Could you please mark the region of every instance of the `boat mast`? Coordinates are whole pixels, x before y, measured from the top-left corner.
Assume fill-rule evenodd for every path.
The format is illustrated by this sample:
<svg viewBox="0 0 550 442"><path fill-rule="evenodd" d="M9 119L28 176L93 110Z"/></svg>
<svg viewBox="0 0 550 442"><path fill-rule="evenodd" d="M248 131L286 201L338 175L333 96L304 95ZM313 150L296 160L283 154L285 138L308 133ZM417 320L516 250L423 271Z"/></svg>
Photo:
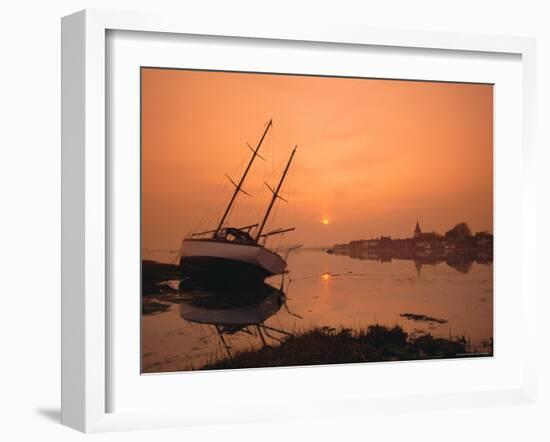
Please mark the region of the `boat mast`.
<svg viewBox="0 0 550 442"><path fill-rule="evenodd" d="M296 145L293 150L286 166L277 187L275 191L273 191L273 196L271 200L265 215L262 221L256 235L256 241L257 243L262 235L263 228L264 228L273 206L278 196L280 198L278 194L282 186L284 180L294 156L297 148Z"/></svg>
<svg viewBox="0 0 550 442"><path fill-rule="evenodd" d="M235 190L229 203L220 221L218 226L214 232L214 237L217 237L218 232L222 227L239 192L241 191L245 192L241 188L254 160L258 154L259 150L266 135L268 131L272 125L272 119L270 119L267 125L263 134L260 139L256 148L253 152L253 154L239 182L235 187Z"/></svg>

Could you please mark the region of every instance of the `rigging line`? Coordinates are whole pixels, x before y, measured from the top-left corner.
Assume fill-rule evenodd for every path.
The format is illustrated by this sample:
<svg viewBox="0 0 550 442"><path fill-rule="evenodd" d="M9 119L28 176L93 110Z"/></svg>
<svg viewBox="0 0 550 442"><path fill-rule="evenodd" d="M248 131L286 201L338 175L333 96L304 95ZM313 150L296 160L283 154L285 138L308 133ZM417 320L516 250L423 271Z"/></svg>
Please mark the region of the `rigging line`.
<svg viewBox="0 0 550 442"><path fill-rule="evenodd" d="M201 231L206 229L207 225L210 221L216 208L219 203L220 199L220 194L223 194L223 185L221 184L217 186L215 193L210 195L207 205L203 211L203 215L200 220L196 231Z"/></svg>
<svg viewBox="0 0 550 442"><path fill-rule="evenodd" d="M281 205L277 205L274 209L272 219L270 220L269 227L270 230L275 230L276 227L279 223L280 225L280 217L279 215L281 211L280 206Z"/></svg>
<svg viewBox="0 0 550 442"><path fill-rule="evenodd" d="M264 188L260 187L258 193L258 197L255 202L253 209L251 212L254 219L259 219L261 215L261 211L263 210L264 202L265 199L266 201L266 192Z"/></svg>
<svg viewBox="0 0 550 442"><path fill-rule="evenodd" d="M284 327L278 314L275 315L275 316L278 322L280 327L283 328L284 328Z"/></svg>
<svg viewBox="0 0 550 442"><path fill-rule="evenodd" d="M262 183L260 184L261 192L261 200L258 201L260 205L256 214L256 218L260 218L265 210L265 206L270 199L269 195L271 195L264 185L265 182L272 182L275 174L273 172L274 166L273 161L274 163L274 156L270 155L271 160L271 164L265 166L264 171Z"/></svg>
<svg viewBox="0 0 550 442"><path fill-rule="evenodd" d="M263 201L264 189L257 183L258 179L255 179L253 190L255 198L247 202L247 215L250 219L257 220L260 215L261 206L263 205ZM260 172L265 171L265 166L258 166ZM259 173L255 175L260 175Z"/></svg>
<svg viewBox="0 0 550 442"><path fill-rule="evenodd" d="M241 170L244 166L247 160L243 159L242 159L239 163L228 170L230 171L226 173L228 174L234 174L238 171L242 171ZM234 204L228 211L226 217L230 218L232 214L234 206L236 206L236 204ZM224 189L229 188L229 187L226 182L222 182L223 187ZM230 196L225 194L224 199L226 199ZM214 209L218 210L216 209L218 208L211 208L211 214ZM253 169L253 164L252 167Z"/></svg>
<svg viewBox="0 0 550 442"><path fill-rule="evenodd" d="M279 234L280 238L278 244L275 250L276 250L277 254L279 252L283 238L285 235L285 233L284 233L280 235Z"/></svg>
<svg viewBox="0 0 550 442"><path fill-rule="evenodd" d="M272 149L271 164L271 176L274 176L275 162L275 149Z"/></svg>
<svg viewBox="0 0 550 442"><path fill-rule="evenodd" d="M219 210L218 205L221 204L221 197L224 196L224 190L226 187L226 183L222 180L220 180L218 185L215 188L215 192L209 192L209 200L204 210L201 210L202 216L199 220L195 227L194 232L204 230L205 224L213 218L216 211ZM241 168L245 160L243 159L237 164L235 164L230 168L228 173L231 173L238 168Z"/></svg>
<svg viewBox="0 0 550 442"><path fill-rule="evenodd" d="M285 207L281 209L280 214L279 222L286 225L292 219L292 215L296 209L296 205L294 200L292 191L293 181L292 179L294 175L291 172L290 177L288 184L284 186L283 190L286 197L290 203L285 205Z"/></svg>
<svg viewBox="0 0 550 442"><path fill-rule="evenodd" d="M274 225L274 221L275 219L276 213L279 207L279 204L274 204L272 211L274 212L266 222L266 226L270 226L270 227ZM282 191L284 187L284 182L280 190L279 188L279 192L283 192ZM281 161L281 165L287 164L286 163L283 158L283 160ZM270 196L270 197L273 198L273 190ZM279 167L276 168L279 169Z"/></svg>
<svg viewBox="0 0 550 442"><path fill-rule="evenodd" d="M240 200L239 204L235 204L235 206L240 206L242 210L239 209L238 212L233 212L233 208L228 212L227 218L242 216L243 210L249 214L254 214L256 208L259 203L260 199L254 198L249 201L245 200ZM253 178L259 167L265 168L265 166L258 166L257 162L255 162L251 165L250 172ZM266 137L262 145L263 147L264 154L265 156L266 147L269 147L271 136ZM257 188L253 180L252 182L252 186L248 188L255 197L257 195ZM260 135L265 131L265 124L261 131L258 132L257 136L254 136L253 139L261 139ZM262 161L262 163L266 163L268 161ZM244 159L241 164L245 162Z"/></svg>
<svg viewBox="0 0 550 442"><path fill-rule="evenodd" d="M215 192L209 192L207 204L204 210L201 210L202 216L199 220L195 227L194 232L204 230L200 227L203 227L203 223L205 223L211 218L212 214L216 207L219 203L222 195L223 195L223 190L226 185L224 182L220 181L216 187L215 185Z"/></svg>
<svg viewBox="0 0 550 442"><path fill-rule="evenodd" d="M277 204L274 208L274 212L272 217L269 223L269 228L273 230L275 226L280 224L286 221L286 216L288 207L280 207L283 206L287 206L288 204L286 201L285 204ZM280 190L280 193L284 193L286 187L284 183Z"/></svg>
<svg viewBox="0 0 550 442"><path fill-rule="evenodd" d="M275 145L275 143L277 144L279 148L283 148L285 145L279 138L277 134L275 133L274 133L272 138Z"/></svg>
<svg viewBox="0 0 550 442"><path fill-rule="evenodd" d="M224 222L229 215L232 209L242 185L244 184L245 179L250 171L255 169L255 161L256 156L258 156L260 148L264 141L268 132L272 125L272 120L268 120L270 121L264 126L262 134L258 141L257 145L253 151L252 157L249 159L246 167L240 178L239 183L233 193L229 203L218 225L218 230L223 226Z"/></svg>

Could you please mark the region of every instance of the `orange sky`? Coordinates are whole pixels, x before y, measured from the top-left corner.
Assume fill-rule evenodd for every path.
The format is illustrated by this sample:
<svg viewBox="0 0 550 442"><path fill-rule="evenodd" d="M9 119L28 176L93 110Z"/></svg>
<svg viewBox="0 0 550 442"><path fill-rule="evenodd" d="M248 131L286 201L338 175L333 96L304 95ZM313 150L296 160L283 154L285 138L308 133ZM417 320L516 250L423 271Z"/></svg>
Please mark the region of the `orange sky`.
<svg viewBox="0 0 550 442"><path fill-rule="evenodd" d="M229 224L237 226L259 222L269 200L269 191L262 181L275 185L293 146L299 146L282 194L289 202L279 202L268 228L297 227L283 241L308 245L327 245L380 235L411 237L417 218L424 231L444 232L460 221L468 222L473 231L492 230L493 86L485 85L211 72L143 68L142 73L142 238L144 249L174 249L187 233L196 229L207 230L215 227L233 189L225 174L238 181L251 153L245 143L255 146L268 120L273 117L273 125L260 151L267 161L257 160L244 188L254 196L240 195Z"/></svg>

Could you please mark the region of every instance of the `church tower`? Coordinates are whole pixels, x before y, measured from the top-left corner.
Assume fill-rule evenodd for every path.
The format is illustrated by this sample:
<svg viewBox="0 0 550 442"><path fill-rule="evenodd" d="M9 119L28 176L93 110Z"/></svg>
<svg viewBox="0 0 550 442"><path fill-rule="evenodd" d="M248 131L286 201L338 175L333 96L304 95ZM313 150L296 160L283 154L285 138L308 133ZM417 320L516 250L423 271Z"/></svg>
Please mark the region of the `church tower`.
<svg viewBox="0 0 550 442"><path fill-rule="evenodd" d="M414 238L417 239L421 236L422 232L420 228L418 220L417 221L416 226L414 232Z"/></svg>

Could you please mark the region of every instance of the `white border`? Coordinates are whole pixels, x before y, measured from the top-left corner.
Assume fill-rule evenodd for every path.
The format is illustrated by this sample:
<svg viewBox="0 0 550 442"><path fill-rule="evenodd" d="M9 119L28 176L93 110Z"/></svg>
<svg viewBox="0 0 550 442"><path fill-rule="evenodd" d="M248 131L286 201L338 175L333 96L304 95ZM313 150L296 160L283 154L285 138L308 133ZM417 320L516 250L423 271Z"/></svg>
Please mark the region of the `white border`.
<svg viewBox="0 0 550 442"><path fill-rule="evenodd" d="M99 11L84 11L63 19L63 117L62 202L63 206L62 255L63 324L62 331L63 368L62 420L64 424L85 431L102 431L111 429L142 428L208 423L210 418L205 414L186 415L165 412L105 413L106 406L105 285L105 212L105 33L106 29L155 31L185 34L225 35L319 42L334 42L390 46L498 52L522 55L523 101L522 252L522 296L525 318L536 316L535 272L532 260L535 255L535 183L533 158L534 152L534 42L530 39L490 37L415 32L368 30L334 26L321 28L310 25L296 29L277 25L276 29L265 23L225 23L199 22L190 18L171 18ZM533 348L532 339L526 341L524 360L526 367L522 385L509 389L486 391L477 390L466 394L437 394L408 397L385 397L370 401L360 397L341 399L338 404L320 399L286 412L279 409L256 410L255 414L240 418L238 413L219 418L218 422L244 420L281 418L287 416L334 415L335 409L341 414L361 413L368 411L432 408L529 402L533 400L535 390ZM535 322L522 321L529 335L534 336ZM232 375L233 381L244 376L241 372Z"/></svg>

